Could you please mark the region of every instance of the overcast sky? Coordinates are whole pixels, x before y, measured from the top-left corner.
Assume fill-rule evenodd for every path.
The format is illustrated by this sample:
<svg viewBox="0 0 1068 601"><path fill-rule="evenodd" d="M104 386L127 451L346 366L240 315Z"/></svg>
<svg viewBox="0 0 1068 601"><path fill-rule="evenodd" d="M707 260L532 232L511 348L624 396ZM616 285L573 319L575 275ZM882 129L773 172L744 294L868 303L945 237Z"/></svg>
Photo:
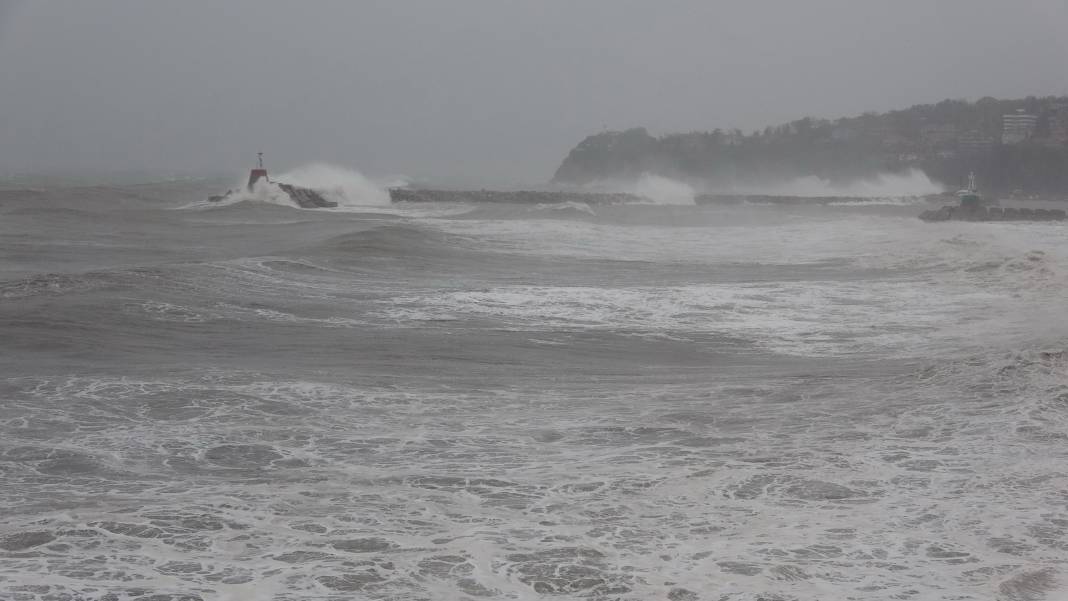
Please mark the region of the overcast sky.
<svg viewBox="0 0 1068 601"><path fill-rule="evenodd" d="M655 134L721 127L759 128L808 115L830 118L957 98L1068 94L1068 0L728 0L478 0L284 1L280 0L34 1L0 0L0 172L29 171L160 169L221 172L242 170L263 149L271 166L282 168L323 160L379 176L395 174L448 181L538 183L548 180L568 150L589 133L641 125Z"/></svg>

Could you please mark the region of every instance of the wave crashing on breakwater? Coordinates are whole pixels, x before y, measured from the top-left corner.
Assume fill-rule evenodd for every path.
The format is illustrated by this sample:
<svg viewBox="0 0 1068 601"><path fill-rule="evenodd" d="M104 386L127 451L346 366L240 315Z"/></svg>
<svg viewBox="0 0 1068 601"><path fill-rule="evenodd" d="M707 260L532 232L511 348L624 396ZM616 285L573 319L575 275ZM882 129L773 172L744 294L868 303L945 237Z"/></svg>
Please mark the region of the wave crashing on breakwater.
<svg viewBox="0 0 1068 601"><path fill-rule="evenodd" d="M461 190L390 188L389 195L392 203L487 203L510 204L549 204L582 203L594 205L648 204L655 203L654 199L639 194L627 192L600 192L561 190L542 191L536 190L505 191L501 190ZM847 196L807 196L752 194L706 194L694 194L693 203L699 205L760 204L769 205L846 205L859 203L876 204L916 204L931 200L937 196L886 197L882 198Z"/></svg>
<svg viewBox="0 0 1068 601"><path fill-rule="evenodd" d="M629 204L643 202L643 197L634 194L624 193L595 192L555 191L505 191L483 190L454 190L391 188L389 191L392 202L485 203L536 204L560 204L570 202L580 202L590 204Z"/></svg>

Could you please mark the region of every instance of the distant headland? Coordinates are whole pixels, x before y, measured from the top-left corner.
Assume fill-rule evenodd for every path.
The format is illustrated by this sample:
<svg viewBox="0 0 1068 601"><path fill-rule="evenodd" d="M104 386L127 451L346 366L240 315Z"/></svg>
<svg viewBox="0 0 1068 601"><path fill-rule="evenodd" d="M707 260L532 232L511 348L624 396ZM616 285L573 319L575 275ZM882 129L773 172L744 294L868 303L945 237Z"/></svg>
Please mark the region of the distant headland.
<svg viewBox="0 0 1068 601"><path fill-rule="evenodd" d="M668 134L655 138L643 128L604 132L589 136L571 150L554 175L555 184L582 185L601 181L632 180L649 173L704 184L707 188L725 190L814 176L831 182L842 183L919 170L935 182L954 190L963 176L975 170L986 193L1005 195L1017 194L1068 197L1068 97L1031 97L1007 100L985 97L975 102L948 100L879 114L871 113L832 120L808 117L747 134L737 129Z"/></svg>

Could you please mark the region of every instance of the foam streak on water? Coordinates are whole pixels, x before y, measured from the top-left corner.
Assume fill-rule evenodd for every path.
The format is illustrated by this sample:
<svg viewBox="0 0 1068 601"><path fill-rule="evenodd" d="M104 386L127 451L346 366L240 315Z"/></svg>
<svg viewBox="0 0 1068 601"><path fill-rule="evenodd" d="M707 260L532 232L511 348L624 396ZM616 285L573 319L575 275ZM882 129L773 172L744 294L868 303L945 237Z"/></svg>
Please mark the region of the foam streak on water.
<svg viewBox="0 0 1068 601"><path fill-rule="evenodd" d="M354 210L317 212L261 203L193 208L189 191L161 188L40 194L0 199L0 506L0 598L24 600L583 599L846 600L859 599L1056 600L1068 593L1068 361L1065 350L1063 229L1051 224L922 224L904 206L772 207L708 206L391 208L392 216ZM141 231L139 247L115 231Z"/></svg>

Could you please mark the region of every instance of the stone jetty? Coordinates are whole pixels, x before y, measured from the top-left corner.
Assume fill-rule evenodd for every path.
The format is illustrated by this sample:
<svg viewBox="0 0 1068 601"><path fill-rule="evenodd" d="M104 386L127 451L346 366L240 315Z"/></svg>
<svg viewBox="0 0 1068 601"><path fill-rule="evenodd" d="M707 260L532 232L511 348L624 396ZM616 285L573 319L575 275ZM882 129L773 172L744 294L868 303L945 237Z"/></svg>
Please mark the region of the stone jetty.
<svg viewBox="0 0 1068 601"><path fill-rule="evenodd" d="M1064 221L1068 216L1065 210L1057 209L986 207L982 206L973 207L963 206L944 206L938 209L925 211L918 216L922 220L931 222L944 221L967 221L980 222L1003 221Z"/></svg>

